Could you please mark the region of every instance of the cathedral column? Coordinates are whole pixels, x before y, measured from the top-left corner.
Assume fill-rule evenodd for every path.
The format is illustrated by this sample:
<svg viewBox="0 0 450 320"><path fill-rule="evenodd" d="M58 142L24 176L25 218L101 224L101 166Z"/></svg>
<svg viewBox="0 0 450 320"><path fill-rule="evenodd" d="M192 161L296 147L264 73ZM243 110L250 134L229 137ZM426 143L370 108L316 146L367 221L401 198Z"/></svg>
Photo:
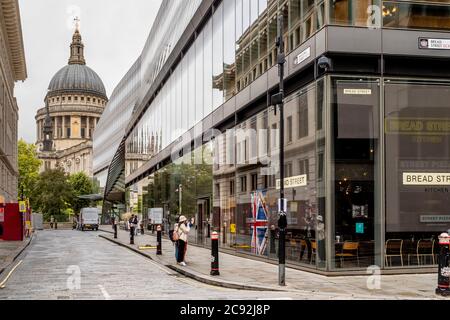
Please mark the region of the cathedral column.
<svg viewBox="0 0 450 320"><path fill-rule="evenodd" d="M58 117L56 115L54 118L53 116L54 128L53 135L53 139L57 139L57 121Z"/></svg>
<svg viewBox="0 0 450 320"><path fill-rule="evenodd" d="M65 130L65 116L62 116L62 134L61 138L65 138L65 133L66 135Z"/></svg>
<svg viewBox="0 0 450 320"><path fill-rule="evenodd" d="M86 135L87 139L91 139L90 132L90 118L88 115L86 118Z"/></svg>

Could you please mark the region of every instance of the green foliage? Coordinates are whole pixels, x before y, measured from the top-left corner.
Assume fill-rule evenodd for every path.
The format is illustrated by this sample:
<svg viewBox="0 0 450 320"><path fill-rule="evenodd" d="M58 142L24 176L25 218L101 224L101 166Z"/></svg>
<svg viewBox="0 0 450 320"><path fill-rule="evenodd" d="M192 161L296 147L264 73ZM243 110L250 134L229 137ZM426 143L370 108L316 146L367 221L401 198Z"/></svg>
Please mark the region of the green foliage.
<svg viewBox="0 0 450 320"><path fill-rule="evenodd" d="M39 175L39 176L33 190L32 195L35 204L35 208L42 212L45 220L49 220L51 215L60 215L69 207L69 203L73 197L73 190L68 182L69 176L60 168L47 170Z"/></svg>
<svg viewBox="0 0 450 320"><path fill-rule="evenodd" d="M83 207L90 207L90 200L84 200L76 198L83 195L89 195L95 193L96 187L91 179L85 174L85 173L82 172L71 175L69 179L69 184L72 190L73 195L69 203L71 208L75 214L78 214Z"/></svg>
<svg viewBox="0 0 450 320"><path fill-rule="evenodd" d="M39 170L41 163L37 156L36 146L33 144L29 144L21 139L18 143L18 157L19 175L19 179L18 198L20 198L23 190L23 196L30 199L30 204L34 209L34 200L32 196L33 190L38 180L39 176Z"/></svg>

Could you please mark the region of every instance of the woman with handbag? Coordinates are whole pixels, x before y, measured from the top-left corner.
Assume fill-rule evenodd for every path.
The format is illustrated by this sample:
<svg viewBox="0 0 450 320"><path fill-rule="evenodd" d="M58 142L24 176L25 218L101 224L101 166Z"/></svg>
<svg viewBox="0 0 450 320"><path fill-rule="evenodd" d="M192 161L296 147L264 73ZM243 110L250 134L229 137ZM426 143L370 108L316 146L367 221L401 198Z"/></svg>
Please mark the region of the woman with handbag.
<svg viewBox="0 0 450 320"><path fill-rule="evenodd" d="M187 219L185 216L180 216L178 226L177 233L179 237L178 244L178 255L177 260L178 264L183 265L181 266L186 266L185 259L186 250L187 246L187 240L190 229Z"/></svg>

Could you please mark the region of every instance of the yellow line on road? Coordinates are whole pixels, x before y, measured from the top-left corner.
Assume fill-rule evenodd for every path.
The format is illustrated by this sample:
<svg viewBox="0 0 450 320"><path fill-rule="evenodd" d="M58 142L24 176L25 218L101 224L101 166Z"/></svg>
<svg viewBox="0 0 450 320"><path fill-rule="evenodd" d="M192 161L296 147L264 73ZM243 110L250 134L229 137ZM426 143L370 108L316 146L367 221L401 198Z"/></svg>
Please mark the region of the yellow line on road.
<svg viewBox="0 0 450 320"><path fill-rule="evenodd" d="M4 289L6 284L6 283L12 274L15 270L23 261L24 260L20 260L13 268L8 274L6 278L0 283L0 289Z"/></svg>

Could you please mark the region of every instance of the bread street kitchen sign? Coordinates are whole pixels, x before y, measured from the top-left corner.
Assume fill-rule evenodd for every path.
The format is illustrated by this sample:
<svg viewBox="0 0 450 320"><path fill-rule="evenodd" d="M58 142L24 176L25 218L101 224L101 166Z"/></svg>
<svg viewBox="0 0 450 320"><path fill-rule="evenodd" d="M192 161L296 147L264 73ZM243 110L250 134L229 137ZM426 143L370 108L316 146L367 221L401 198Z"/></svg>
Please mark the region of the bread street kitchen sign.
<svg viewBox="0 0 450 320"><path fill-rule="evenodd" d="M450 50L450 39L443 39L423 38L419 38L419 49L427 49L446 50Z"/></svg>
<svg viewBox="0 0 450 320"><path fill-rule="evenodd" d="M403 185L413 185L420 186L420 185L439 186L450 185L450 173L423 173L403 172Z"/></svg>
<svg viewBox="0 0 450 320"><path fill-rule="evenodd" d="M289 177L284 179L284 186L285 188L289 188L302 187L307 186L307 175L305 174L303 175ZM279 190L280 188L280 179L277 179L276 182L276 189Z"/></svg>

